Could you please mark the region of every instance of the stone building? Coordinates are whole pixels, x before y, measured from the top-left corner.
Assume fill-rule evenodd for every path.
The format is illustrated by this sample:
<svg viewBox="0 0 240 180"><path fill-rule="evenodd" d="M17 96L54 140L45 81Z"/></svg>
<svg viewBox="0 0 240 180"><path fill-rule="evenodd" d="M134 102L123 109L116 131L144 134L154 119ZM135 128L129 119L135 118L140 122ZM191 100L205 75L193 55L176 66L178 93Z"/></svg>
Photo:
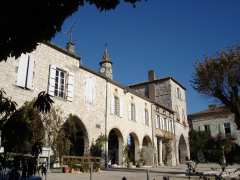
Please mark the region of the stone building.
<svg viewBox="0 0 240 180"><path fill-rule="evenodd" d="M206 131L210 132L211 136L216 136L220 134L224 136L230 136L236 138L236 142L239 146L240 144L240 132L237 128L236 124L234 121L234 114L224 107L223 106L209 105L208 109L188 115L189 122L191 125L192 129L196 130L197 131Z"/></svg>
<svg viewBox="0 0 240 180"><path fill-rule="evenodd" d="M149 72L149 81L129 86L124 86L112 79L113 75L112 64L109 54L106 49L100 62L100 67L99 72L89 69L81 64L81 59L74 53L74 44L68 44L66 49L60 48L50 43L42 43L37 46L36 50L30 53L21 55L18 59L10 58L5 62L1 62L0 71L0 79L1 83L0 88L2 88L17 102L19 107L26 101L30 101L37 96L40 91L47 91L53 98L55 102L54 105L60 107L67 120L68 114L73 114L79 118L78 123L80 127L82 139L81 143L80 156L88 153L90 144L96 140L101 135L105 135L108 139L105 145L106 161L107 163L110 159L112 164L117 164L122 165L124 158L122 153L125 146L128 144L132 162L136 162L142 155L146 164L151 165L155 164L162 165L166 164L173 165L184 162L185 158L189 156L188 133L188 124L186 120L186 107L185 88L174 79L170 77L157 80L153 71Z"/></svg>

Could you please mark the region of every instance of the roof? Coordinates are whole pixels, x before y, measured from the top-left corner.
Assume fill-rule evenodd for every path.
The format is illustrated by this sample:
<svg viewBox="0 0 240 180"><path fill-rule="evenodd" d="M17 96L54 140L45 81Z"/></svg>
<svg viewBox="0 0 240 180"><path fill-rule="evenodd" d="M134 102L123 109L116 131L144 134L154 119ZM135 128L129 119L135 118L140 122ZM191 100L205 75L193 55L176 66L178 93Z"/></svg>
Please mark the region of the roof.
<svg viewBox="0 0 240 180"><path fill-rule="evenodd" d="M84 65L80 64L80 66L79 68L83 69L102 78L111 83L139 97L156 105L164 109L173 113L175 112L171 109L165 106L154 101L149 98L138 93L134 90L129 87L130 86L125 86L111 79L96 71L91 69ZM80 57L67 51L66 49L59 47L56 45L49 42L45 42L43 43L65 54L74 58L79 61L80 61Z"/></svg>
<svg viewBox="0 0 240 180"><path fill-rule="evenodd" d="M228 109L224 106L222 106L218 107L208 108L209 109L205 110L198 112L190 114L188 116L189 119L193 119L199 117L205 116L209 116L219 114L231 114L230 110Z"/></svg>
<svg viewBox="0 0 240 180"><path fill-rule="evenodd" d="M75 54L72 53L63 48L60 47L56 45L51 43L52 42L43 42L43 44L48 45L50 47L54 48L54 49L59 51L69 56L74 58L79 61L80 61L80 57Z"/></svg>
<svg viewBox="0 0 240 180"><path fill-rule="evenodd" d="M129 86L129 87L133 87L145 85L153 83L160 83L168 80L172 80L173 81L185 90L187 89L175 79L174 78L169 76L170 77L166 77L164 78L158 79L151 81L147 81L143 82L130 85Z"/></svg>

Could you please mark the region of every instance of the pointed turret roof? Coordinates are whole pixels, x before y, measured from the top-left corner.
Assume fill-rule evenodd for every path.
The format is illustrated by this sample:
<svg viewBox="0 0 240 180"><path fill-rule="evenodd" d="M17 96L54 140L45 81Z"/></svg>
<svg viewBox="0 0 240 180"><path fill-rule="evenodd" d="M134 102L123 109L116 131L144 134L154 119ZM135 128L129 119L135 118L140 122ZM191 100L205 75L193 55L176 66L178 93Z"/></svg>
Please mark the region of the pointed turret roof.
<svg viewBox="0 0 240 180"><path fill-rule="evenodd" d="M108 54L108 50L107 47L106 47L103 54L102 58L102 62L101 60L100 65L102 65L104 63L111 63L112 64L109 53Z"/></svg>

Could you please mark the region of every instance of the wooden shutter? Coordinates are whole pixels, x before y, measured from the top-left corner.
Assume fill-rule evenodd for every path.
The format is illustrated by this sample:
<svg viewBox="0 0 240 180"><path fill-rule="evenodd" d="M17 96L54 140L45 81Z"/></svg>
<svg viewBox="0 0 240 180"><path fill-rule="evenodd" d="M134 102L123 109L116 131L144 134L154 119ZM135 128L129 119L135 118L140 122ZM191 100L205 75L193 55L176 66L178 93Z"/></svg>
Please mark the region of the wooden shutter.
<svg viewBox="0 0 240 180"><path fill-rule="evenodd" d="M49 79L48 90L48 94L52 96L54 96L55 84L56 69L56 66L54 65L50 65L49 72Z"/></svg>
<svg viewBox="0 0 240 180"><path fill-rule="evenodd" d="M28 71L27 76L28 76L27 79L26 87L30 89L33 89L33 81L34 67L34 60L29 54L28 56L28 69L27 73Z"/></svg>
<svg viewBox="0 0 240 180"><path fill-rule="evenodd" d="M74 93L74 73L70 72L68 75L67 91L67 100L69 101L73 101Z"/></svg>
<svg viewBox="0 0 240 180"><path fill-rule="evenodd" d="M16 85L21 87L25 87L26 85L27 68L28 64L28 56L26 54L22 54L19 59L19 62L17 76L17 80Z"/></svg>

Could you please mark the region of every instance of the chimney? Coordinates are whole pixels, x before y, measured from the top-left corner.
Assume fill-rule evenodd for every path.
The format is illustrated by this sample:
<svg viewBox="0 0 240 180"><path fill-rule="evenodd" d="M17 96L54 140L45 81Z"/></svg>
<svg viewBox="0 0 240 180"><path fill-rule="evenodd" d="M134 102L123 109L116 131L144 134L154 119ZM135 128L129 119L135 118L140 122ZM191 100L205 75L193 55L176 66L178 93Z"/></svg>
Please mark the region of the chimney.
<svg viewBox="0 0 240 180"><path fill-rule="evenodd" d="M74 54L75 54L75 46L73 42L68 42L66 45L66 49L69 53Z"/></svg>
<svg viewBox="0 0 240 180"><path fill-rule="evenodd" d="M149 83L148 86L148 97L153 100L155 100L156 92L155 88L155 84L153 83ZM156 80L156 75L154 71L155 70L149 70L148 73L148 78L149 82L151 82L155 80Z"/></svg>
<svg viewBox="0 0 240 180"><path fill-rule="evenodd" d="M149 70L148 73L148 79L149 81L153 81L156 80L156 75L154 70Z"/></svg>

